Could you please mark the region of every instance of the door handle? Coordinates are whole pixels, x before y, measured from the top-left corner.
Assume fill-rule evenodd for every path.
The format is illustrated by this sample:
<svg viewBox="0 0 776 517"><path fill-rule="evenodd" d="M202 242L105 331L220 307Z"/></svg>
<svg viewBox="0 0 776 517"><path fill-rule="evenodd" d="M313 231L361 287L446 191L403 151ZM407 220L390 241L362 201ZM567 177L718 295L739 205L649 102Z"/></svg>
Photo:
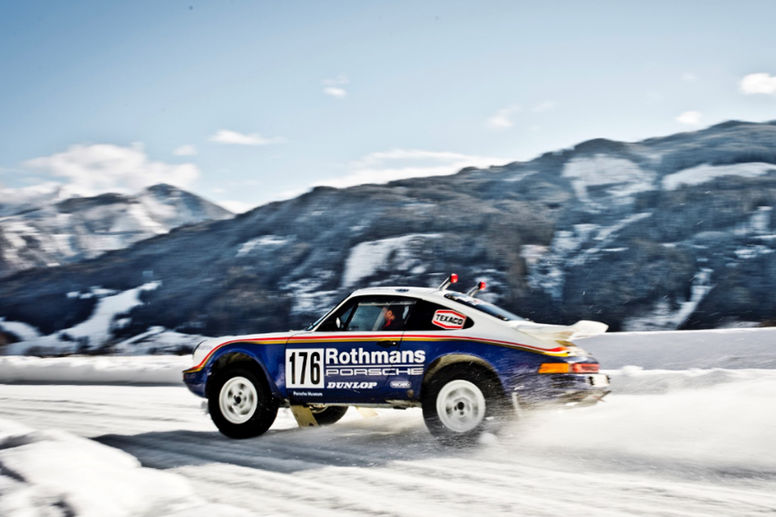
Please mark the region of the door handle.
<svg viewBox="0 0 776 517"><path fill-rule="evenodd" d="M377 342L378 345L384 348L394 347L398 347L399 345L399 341L395 340L382 340Z"/></svg>

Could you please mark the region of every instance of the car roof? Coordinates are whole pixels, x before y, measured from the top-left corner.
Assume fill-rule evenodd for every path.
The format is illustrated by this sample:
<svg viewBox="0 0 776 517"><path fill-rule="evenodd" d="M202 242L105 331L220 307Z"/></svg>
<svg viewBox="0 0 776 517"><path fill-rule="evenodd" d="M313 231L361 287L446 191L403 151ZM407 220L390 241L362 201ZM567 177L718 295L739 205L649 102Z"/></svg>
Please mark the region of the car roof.
<svg viewBox="0 0 776 517"><path fill-rule="evenodd" d="M353 291L352 295L404 295L429 294L439 290L434 288L424 287L398 286L380 286L378 287L373 287L361 288Z"/></svg>
<svg viewBox="0 0 776 517"><path fill-rule="evenodd" d="M437 288L425 287L399 286L382 286L380 287L372 287L362 288L352 292L348 298L355 296L374 295L405 296L411 296L429 300L437 300L444 297L444 293L453 292L460 294L465 294L455 291L441 290Z"/></svg>

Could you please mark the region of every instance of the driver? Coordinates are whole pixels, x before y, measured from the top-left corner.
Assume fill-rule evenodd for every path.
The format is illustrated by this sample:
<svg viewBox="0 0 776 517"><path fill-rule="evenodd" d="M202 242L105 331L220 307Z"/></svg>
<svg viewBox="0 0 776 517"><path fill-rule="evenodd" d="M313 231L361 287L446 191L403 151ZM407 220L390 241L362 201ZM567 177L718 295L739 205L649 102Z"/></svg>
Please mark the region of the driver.
<svg viewBox="0 0 776 517"><path fill-rule="evenodd" d="M388 306L383 309L383 315L384 323L380 330L401 330L403 326L401 319L399 317L402 311L401 307Z"/></svg>

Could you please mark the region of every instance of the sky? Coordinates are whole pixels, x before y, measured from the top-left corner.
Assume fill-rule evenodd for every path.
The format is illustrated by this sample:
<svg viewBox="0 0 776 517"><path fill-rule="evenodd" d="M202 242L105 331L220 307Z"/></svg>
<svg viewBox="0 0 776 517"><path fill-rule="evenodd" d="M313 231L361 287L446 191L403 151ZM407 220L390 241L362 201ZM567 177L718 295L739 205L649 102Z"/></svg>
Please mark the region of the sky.
<svg viewBox="0 0 776 517"><path fill-rule="evenodd" d="M73 194L131 193L158 182L172 183L238 212L275 200L291 198L317 185L343 187L361 183L381 183L405 177L450 174L466 166L487 166L525 160L596 137L628 141L698 129L729 119L763 121L776 119L776 1L599 1L595 2L453 1L176 1L0 1L0 198L18 197L56 187Z"/></svg>

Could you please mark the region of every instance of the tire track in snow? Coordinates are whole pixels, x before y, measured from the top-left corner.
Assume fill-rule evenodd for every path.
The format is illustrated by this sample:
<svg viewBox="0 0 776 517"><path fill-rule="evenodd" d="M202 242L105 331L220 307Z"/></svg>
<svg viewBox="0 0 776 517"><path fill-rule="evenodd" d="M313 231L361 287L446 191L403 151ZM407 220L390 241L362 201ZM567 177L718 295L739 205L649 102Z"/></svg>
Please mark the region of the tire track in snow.
<svg viewBox="0 0 776 517"><path fill-rule="evenodd" d="M272 430L260 438L238 441L221 437L200 409L198 400L179 387L21 386L0 387L0 415L41 428L63 428L124 450L138 457L144 465L182 474L207 501L241 507L257 515L379 516L438 515L470 517L473 512L485 515L564 515L590 512L599 515L776 515L776 483L767 462L760 467L740 462L741 455L728 455L729 467L703 459L683 458L629 447L643 436L630 434L640 422L609 432L607 428L633 416L625 408L638 404L660 410L662 404L680 399L671 394L631 396L625 403L524 421L499 438L469 451L440 448L425 429L418 411L386 411L376 418L362 419L352 411L340 423L327 428L297 429L287 411L281 411ZM681 431L685 421L669 416L665 422ZM750 393L733 390L734 383L715 395ZM754 393L770 394L758 385ZM656 436L668 441L674 433Z"/></svg>

